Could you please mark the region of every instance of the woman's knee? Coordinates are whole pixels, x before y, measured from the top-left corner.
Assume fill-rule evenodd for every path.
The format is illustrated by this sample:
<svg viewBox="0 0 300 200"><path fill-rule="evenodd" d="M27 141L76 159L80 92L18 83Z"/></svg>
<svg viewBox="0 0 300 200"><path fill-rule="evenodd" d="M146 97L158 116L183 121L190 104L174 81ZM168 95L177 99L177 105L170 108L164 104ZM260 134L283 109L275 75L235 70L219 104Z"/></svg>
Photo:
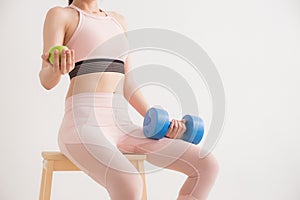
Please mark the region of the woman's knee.
<svg viewBox="0 0 300 200"><path fill-rule="evenodd" d="M143 181L141 175L137 174L131 174L133 175L128 175L124 176L120 179L115 182L110 188L107 188L110 194L112 199L134 200L140 200L142 196L143 188Z"/></svg>
<svg viewBox="0 0 300 200"><path fill-rule="evenodd" d="M199 165L200 163L198 170L201 172L199 173L203 172L211 174L212 176L216 176L218 174L219 170L219 164L215 156L211 153L206 156L207 157L201 158L199 156Z"/></svg>
<svg viewBox="0 0 300 200"><path fill-rule="evenodd" d="M211 153L206 156L207 157L202 158L200 157L200 153L201 149L198 148L200 147L196 147L192 146L194 147L189 148L187 152L186 151L186 156L187 162L189 159L190 164L192 167L192 173L187 175L192 176L200 176L201 173L211 174L212 176L216 176L214 175L218 174L219 168L219 164L215 156Z"/></svg>
<svg viewBox="0 0 300 200"><path fill-rule="evenodd" d="M140 200L142 196L143 188L143 182L141 176L135 176L133 179L129 180L128 179L128 183L125 187L127 191L125 195L127 198L125 199L132 200Z"/></svg>

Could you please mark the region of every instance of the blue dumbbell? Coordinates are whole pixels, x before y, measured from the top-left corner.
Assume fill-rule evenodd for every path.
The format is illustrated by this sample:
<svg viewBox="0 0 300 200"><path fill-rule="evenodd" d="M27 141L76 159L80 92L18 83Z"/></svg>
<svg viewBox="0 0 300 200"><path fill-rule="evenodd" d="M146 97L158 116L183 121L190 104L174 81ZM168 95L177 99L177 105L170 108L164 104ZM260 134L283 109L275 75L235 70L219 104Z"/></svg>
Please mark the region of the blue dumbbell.
<svg viewBox="0 0 300 200"><path fill-rule="evenodd" d="M143 130L144 134L147 138L158 139L164 138L171 123L169 119L168 113L164 110L152 107L146 113L143 123ZM198 144L201 140L203 136L204 132L204 126L203 121L200 117L196 117L191 115L186 115L181 119L185 119L186 121L185 126L186 124L186 131L180 139L194 144Z"/></svg>

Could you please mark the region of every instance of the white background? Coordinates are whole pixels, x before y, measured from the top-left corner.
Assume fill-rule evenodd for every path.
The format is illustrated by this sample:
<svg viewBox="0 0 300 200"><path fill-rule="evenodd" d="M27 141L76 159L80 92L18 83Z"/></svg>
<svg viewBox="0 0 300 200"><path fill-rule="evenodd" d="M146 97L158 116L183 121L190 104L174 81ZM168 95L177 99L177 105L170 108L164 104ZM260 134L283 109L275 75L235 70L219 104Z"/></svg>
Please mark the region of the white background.
<svg viewBox="0 0 300 200"><path fill-rule="evenodd" d="M226 105L227 111L223 134L214 152L220 164L220 174L209 196L209 200L300 200L299 186L300 182L300 129L299 125L300 115L300 81L299 77L300 51L300 2L296 0L226 0L194 1L160 0L105 0L98 5L106 10L113 10L121 13L127 18L129 30L148 27L165 28L184 34L199 44L208 54L215 64L223 80L227 101ZM1 29L0 33L1 45L0 51L2 70L0 82L1 96L0 193L0 200L29 200L38 199L42 166L41 152L47 150L54 151L58 150L57 135L64 109L64 99L69 81L68 76L64 76L62 80L53 90L47 91L40 85L38 75L41 65L40 56L42 52L42 27L47 10L55 5L63 6L67 5L67 0L35 1L31 0L21 1L0 1L0 15ZM81 172L54 173L52 199L61 200L86 200L109 199L105 189ZM155 173L147 174L147 187L149 200L174 200L186 176L170 170L162 170ZM167 109L175 118L180 118L180 106L174 101L155 93L162 92L161 88L144 88L144 92L150 103L158 103L168 105ZM199 106L208 122L211 115L209 101L203 100ZM142 120L138 113L131 109L131 117L139 124ZM148 62L160 63L161 59L147 56ZM143 60L140 56L135 62L143 65ZM199 95L206 95L207 91L201 90Z"/></svg>

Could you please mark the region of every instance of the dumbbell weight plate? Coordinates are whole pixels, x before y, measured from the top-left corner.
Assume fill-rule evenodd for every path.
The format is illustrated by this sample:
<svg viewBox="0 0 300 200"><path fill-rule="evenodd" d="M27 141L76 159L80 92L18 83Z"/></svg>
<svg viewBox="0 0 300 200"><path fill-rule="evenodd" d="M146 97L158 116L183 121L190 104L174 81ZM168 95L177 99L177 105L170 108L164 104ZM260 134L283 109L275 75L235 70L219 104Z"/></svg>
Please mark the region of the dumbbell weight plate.
<svg viewBox="0 0 300 200"><path fill-rule="evenodd" d="M186 124L185 122L186 127L186 131L181 138L181 139L194 144L199 144L203 136L204 132L204 125L203 120L199 117L194 116L190 115L186 115L182 118L186 120Z"/></svg>
<svg viewBox="0 0 300 200"><path fill-rule="evenodd" d="M156 139L160 139L164 137L171 123L170 124L168 113L164 110L156 108L150 108L146 113L145 118L144 116L143 127L144 135L148 138Z"/></svg>

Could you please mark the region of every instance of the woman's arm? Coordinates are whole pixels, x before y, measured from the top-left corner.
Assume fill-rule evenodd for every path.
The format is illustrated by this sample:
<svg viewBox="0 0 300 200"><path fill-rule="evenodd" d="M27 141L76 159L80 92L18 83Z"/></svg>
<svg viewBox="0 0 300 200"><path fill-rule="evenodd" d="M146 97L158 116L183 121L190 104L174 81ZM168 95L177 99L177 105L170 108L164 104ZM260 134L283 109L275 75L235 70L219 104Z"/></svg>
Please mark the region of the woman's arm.
<svg viewBox="0 0 300 200"><path fill-rule="evenodd" d="M144 118L147 111L150 107L139 89L136 88L136 85L132 77L129 76L128 73L131 69L131 59L129 55L128 55L126 59L126 61L124 65L125 77L123 88L124 94L124 96L133 107L134 107ZM186 131L185 120L180 120L172 119L171 124L166 134L166 137L173 138L181 138L185 131ZM114 12L114 14L126 32L127 30L127 24L124 17L121 15Z"/></svg>
<svg viewBox="0 0 300 200"><path fill-rule="evenodd" d="M131 69L131 60L130 55L128 55L125 62L124 67L125 77L124 81L123 90L124 96L133 107L134 107L144 118L147 111L150 107L147 102L140 89L134 90L136 89L136 85L132 77L128 75L128 73ZM123 15L120 14L115 12L110 12L118 21L122 26L126 35L127 29L127 23Z"/></svg>
<svg viewBox="0 0 300 200"><path fill-rule="evenodd" d="M60 80L62 75L59 71L55 70L54 69L52 64L51 64L47 61L49 57L48 51L52 46L59 45L63 45L66 23L66 17L67 17L62 7L54 7L48 10L44 23L43 34L43 44L42 67L39 73L40 82L45 89L49 90L56 86Z"/></svg>
<svg viewBox="0 0 300 200"><path fill-rule="evenodd" d="M127 73L130 69L131 63L130 58L128 55L126 60L125 67L125 79L123 88L124 94L125 97L134 108L144 117L148 109L150 109L149 105L147 104L146 100L139 89L136 90L136 85L133 80ZM184 119L180 120L172 119L171 124L166 134L166 137L173 138L181 138L184 133L186 130L185 122L186 122Z"/></svg>
<svg viewBox="0 0 300 200"><path fill-rule="evenodd" d="M130 70L131 65L130 56L128 55L124 66L125 76L123 88L124 94L124 96L133 107L144 117L148 109L150 109L150 107L147 102L145 98L139 88L137 88L135 83L132 77L131 77L127 74Z"/></svg>

